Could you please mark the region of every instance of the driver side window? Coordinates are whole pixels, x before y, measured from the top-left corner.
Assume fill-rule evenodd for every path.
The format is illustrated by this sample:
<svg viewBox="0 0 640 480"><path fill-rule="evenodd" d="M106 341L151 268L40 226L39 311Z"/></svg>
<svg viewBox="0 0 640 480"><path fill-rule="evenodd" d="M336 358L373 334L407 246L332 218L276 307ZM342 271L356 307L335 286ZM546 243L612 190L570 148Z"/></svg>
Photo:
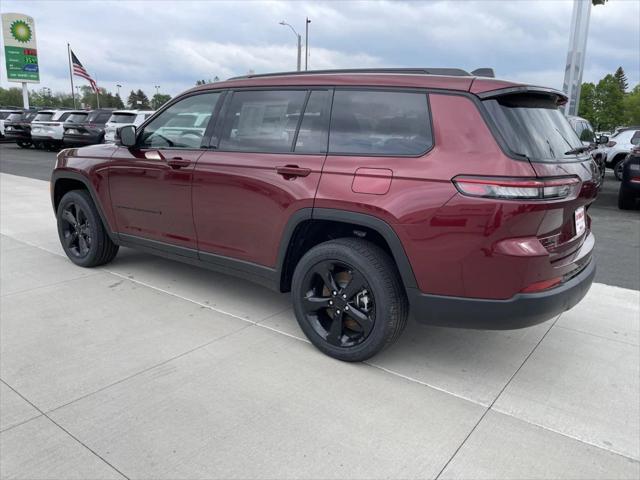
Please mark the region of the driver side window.
<svg viewBox="0 0 640 480"><path fill-rule="evenodd" d="M220 92L210 92L191 96L180 101L169 107L147 125L145 127L140 137L139 144L140 148L175 148L196 149L200 148L204 134L211 118L216 104L220 96Z"/></svg>

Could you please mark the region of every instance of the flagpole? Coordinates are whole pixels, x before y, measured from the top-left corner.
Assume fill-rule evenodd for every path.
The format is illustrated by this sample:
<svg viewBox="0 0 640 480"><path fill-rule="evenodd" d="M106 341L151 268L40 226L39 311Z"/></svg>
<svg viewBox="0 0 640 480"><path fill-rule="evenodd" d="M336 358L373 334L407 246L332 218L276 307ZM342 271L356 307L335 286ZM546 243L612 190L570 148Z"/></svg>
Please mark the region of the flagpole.
<svg viewBox="0 0 640 480"><path fill-rule="evenodd" d="M71 88L71 92L73 100L73 104L75 110L76 107L76 100L74 91L73 78L71 62L71 54L70 47L69 43L67 43L68 51L68 55L69 69Z"/></svg>

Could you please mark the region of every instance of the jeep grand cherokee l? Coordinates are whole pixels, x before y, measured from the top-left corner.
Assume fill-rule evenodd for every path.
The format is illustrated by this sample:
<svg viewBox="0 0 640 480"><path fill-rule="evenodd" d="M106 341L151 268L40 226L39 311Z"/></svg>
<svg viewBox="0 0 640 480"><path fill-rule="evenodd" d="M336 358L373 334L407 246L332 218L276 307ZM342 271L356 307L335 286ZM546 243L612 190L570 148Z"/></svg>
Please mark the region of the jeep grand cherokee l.
<svg viewBox="0 0 640 480"><path fill-rule="evenodd" d="M348 362L366 360L399 337L410 314L420 322L479 329L511 329L543 322L574 306L587 292L595 275L594 241L587 212L597 193L598 168L558 107L567 101L563 93L550 89L473 76L461 70L405 70L304 72L297 74L252 75L194 88L172 100L142 125L121 127L116 145L98 145L60 152L52 178L52 197L61 244L72 262L88 268L112 261L121 244L249 279L283 292L291 292L296 318L311 342L326 354Z"/></svg>

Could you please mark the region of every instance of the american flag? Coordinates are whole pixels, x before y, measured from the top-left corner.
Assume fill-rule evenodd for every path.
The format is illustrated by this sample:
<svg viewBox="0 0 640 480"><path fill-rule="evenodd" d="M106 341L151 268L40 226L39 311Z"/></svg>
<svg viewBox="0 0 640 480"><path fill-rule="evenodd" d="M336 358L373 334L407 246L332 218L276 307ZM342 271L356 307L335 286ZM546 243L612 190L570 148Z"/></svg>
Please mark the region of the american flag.
<svg viewBox="0 0 640 480"><path fill-rule="evenodd" d="M89 74L82 65L72 50L71 55L73 71L74 75L81 77L88 80L94 93L98 93L98 88L97 84L93 78Z"/></svg>

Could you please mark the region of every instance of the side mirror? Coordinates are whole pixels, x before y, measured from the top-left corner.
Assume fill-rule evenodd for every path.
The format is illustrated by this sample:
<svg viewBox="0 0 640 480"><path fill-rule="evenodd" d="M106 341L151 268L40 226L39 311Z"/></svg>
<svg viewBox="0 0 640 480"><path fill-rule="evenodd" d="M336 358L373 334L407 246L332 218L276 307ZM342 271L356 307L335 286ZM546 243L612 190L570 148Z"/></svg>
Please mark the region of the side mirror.
<svg viewBox="0 0 640 480"><path fill-rule="evenodd" d="M119 144L126 147L131 147L135 146L136 142L136 127L132 125L127 125L117 129L116 134L116 140L119 140Z"/></svg>
<svg viewBox="0 0 640 480"><path fill-rule="evenodd" d="M598 139L598 144L605 144L609 142L609 137L605 135L601 135Z"/></svg>

